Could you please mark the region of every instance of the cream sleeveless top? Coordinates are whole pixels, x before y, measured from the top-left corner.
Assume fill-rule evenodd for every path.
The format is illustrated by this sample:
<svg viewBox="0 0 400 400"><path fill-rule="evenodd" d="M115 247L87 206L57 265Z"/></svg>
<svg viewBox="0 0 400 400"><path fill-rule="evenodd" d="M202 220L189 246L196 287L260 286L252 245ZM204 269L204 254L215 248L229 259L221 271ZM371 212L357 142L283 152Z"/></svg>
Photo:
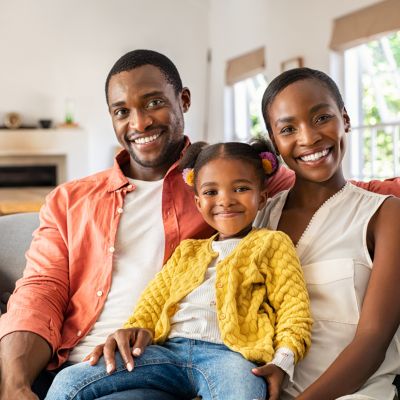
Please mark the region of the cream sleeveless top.
<svg viewBox="0 0 400 400"><path fill-rule="evenodd" d="M354 337L359 319L363 301L373 264L367 248L366 234L369 221L387 197L366 191L348 183L340 191L326 201L313 216L296 247L303 269L310 297L312 314L314 319L311 348L305 358L296 365L293 379L283 391L281 400L289 400L300 394L324 372ZM376 372L357 393L340 397L341 400L389 400L394 398L395 389L392 383L395 375L400 373L400 330L398 330L387 351L385 360ZM254 223L255 227L265 227L276 230L288 193L284 191L272 198L258 215Z"/></svg>

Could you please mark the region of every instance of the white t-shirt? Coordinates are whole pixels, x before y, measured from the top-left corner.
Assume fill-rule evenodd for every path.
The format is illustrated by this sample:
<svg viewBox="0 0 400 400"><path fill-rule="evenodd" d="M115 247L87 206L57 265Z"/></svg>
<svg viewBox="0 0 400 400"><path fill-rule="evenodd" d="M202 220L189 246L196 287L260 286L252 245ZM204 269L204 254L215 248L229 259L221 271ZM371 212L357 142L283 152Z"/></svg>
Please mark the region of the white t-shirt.
<svg viewBox="0 0 400 400"><path fill-rule="evenodd" d="M95 346L104 342L109 334L122 327L132 313L140 295L149 282L161 269L163 264L165 241L162 213L162 196L163 180L155 181L142 181L129 179L130 183L137 188L126 195L120 222L118 228L114 256L112 282L104 307L97 321L89 333L78 344L71 352L69 358L69 362L79 362L92 351Z"/></svg>

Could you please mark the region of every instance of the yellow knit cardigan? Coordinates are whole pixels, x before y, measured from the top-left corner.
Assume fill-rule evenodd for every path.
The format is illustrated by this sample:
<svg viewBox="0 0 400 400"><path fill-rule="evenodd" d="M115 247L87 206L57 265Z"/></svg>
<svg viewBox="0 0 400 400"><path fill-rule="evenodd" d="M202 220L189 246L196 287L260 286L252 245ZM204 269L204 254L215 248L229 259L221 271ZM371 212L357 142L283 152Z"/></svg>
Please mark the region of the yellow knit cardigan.
<svg viewBox="0 0 400 400"><path fill-rule="evenodd" d="M294 247L288 236L282 232L272 231L265 229L254 229L242 239L234 251L217 264L216 281L216 305L218 321L222 340L227 347L242 354L245 358L254 362L265 363L272 360L275 350L280 347L290 348L294 352L296 361L302 358L310 345L312 319L310 315L309 300L299 261ZM149 284L141 296L134 312L125 325L126 328L137 327L150 329L154 334L154 343L163 343L168 337L170 330L170 318L177 310L179 302L203 282L206 270L213 259L218 256L210 246L215 237L203 240L185 240L180 244L164 267Z"/></svg>

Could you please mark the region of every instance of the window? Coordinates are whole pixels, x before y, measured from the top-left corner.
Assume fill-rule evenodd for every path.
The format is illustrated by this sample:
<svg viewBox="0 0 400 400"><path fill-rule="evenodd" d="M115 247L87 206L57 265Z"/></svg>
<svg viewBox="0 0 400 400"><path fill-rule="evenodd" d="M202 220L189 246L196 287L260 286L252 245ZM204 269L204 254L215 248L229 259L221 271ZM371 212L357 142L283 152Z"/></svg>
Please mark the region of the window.
<svg viewBox="0 0 400 400"><path fill-rule="evenodd" d="M400 31L398 31L344 51L345 79L345 102L352 121L352 133L349 137L350 152L351 156L350 165L350 173L352 178L360 180L375 178L384 178L400 175Z"/></svg>
<svg viewBox="0 0 400 400"><path fill-rule="evenodd" d="M226 116L229 122L225 124L226 128L225 137L226 140L234 140L245 141L252 137L256 137L265 132L261 109L261 102L264 91L267 85L267 81L264 75L260 73L254 76L238 82L226 90L225 100Z"/></svg>
<svg viewBox="0 0 400 400"><path fill-rule="evenodd" d="M263 93L267 85L266 79L263 73L265 69L265 52L263 47L227 61L226 72L226 83L224 103L224 112L225 129L224 136L225 140L236 141L247 141L250 137L260 135L264 130L261 109L261 101Z"/></svg>

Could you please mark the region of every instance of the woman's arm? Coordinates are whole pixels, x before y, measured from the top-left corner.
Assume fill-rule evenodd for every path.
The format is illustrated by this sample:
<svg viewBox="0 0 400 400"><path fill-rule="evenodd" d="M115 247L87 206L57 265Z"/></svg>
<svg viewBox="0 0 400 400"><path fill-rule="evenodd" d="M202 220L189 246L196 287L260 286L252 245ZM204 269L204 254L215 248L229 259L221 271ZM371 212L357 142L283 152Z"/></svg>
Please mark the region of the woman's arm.
<svg viewBox="0 0 400 400"><path fill-rule="evenodd" d="M354 339L342 352L325 372L296 399L305 400L335 399L340 396L353 393L358 390L379 367L384 360L386 351L400 323L400 303L398 299L398 289L400 278L400 200L389 198L383 204L370 222L368 229L368 235L371 239L374 254L372 272L362 307L360 319Z"/></svg>

